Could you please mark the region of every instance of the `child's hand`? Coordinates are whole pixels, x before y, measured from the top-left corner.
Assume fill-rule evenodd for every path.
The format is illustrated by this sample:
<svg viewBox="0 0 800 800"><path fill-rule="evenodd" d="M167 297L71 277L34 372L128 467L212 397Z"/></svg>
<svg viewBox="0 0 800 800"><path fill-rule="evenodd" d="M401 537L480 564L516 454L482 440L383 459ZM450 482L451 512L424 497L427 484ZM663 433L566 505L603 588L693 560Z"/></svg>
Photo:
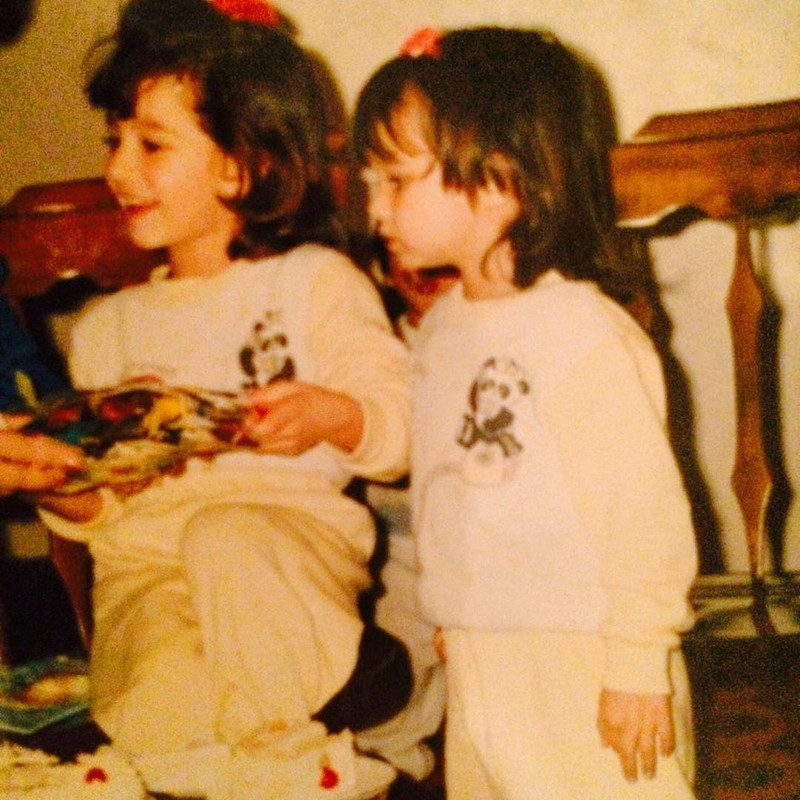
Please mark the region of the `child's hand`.
<svg viewBox="0 0 800 800"><path fill-rule="evenodd" d="M100 511L102 506L102 499L98 490L92 489L72 494L62 494L47 492L41 492L30 495L34 503L72 522L83 523L91 521Z"/></svg>
<svg viewBox="0 0 800 800"><path fill-rule="evenodd" d="M160 476L149 476L136 480L118 484L114 484L110 487L116 496L124 500L139 494L160 480ZM172 470L170 474L175 474Z"/></svg>
<svg viewBox="0 0 800 800"><path fill-rule="evenodd" d="M97 489L90 489L70 494L63 494L52 492L40 492L29 495L35 503L71 521L81 523L90 521L99 513L102 506L102 499ZM115 495L123 500L133 497L161 481L163 475L156 475L122 483L116 483L110 486ZM185 472L185 462L180 462L167 470L162 474L176 476Z"/></svg>
<svg viewBox="0 0 800 800"><path fill-rule="evenodd" d="M640 758L643 775L647 778L655 777L658 754L668 756L675 750L675 740L671 712L671 703L668 695L627 693L603 689L600 698L598 716L598 728L603 745L614 749L618 753L626 781L636 781L638 777L638 763Z"/></svg>
<svg viewBox="0 0 800 800"><path fill-rule="evenodd" d="M325 440L346 452L352 452L360 441L363 431L364 420L360 404L348 395L298 381L277 381L269 386L255 390L244 398L243 404L250 409L244 422L244 433L258 444L259 449L264 452L283 455L299 455Z"/></svg>

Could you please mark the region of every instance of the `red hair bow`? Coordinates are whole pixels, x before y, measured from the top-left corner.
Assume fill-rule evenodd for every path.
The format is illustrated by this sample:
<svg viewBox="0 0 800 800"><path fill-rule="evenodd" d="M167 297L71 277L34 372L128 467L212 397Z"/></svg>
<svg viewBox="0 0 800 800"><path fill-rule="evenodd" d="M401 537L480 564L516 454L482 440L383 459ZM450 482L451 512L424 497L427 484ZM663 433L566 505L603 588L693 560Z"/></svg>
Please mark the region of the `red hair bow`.
<svg viewBox="0 0 800 800"><path fill-rule="evenodd" d="M439 30L431 27L427 27L417 31L406 40L401 49L401 55L408 56L414 58L425 56L438 57L441 55L440 42L442 34Z"/></svg>
<svg viewBox="0 0 800 800"><path fill-rule="evenodd" d="M271 5L263 0L211 0L211 5L219 12L235 20L260 24L270 27L279 27L281 20L281 16L279 11Z"/></svg>

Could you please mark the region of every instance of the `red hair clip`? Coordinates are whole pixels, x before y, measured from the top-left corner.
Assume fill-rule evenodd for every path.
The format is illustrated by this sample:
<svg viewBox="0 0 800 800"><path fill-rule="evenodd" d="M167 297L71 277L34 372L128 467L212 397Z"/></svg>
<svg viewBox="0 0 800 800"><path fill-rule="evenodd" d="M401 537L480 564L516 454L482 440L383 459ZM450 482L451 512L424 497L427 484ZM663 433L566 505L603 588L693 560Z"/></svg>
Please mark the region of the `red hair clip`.
<svg viewBox="0 0 800 800"><path fill-rule="evenodd" d="M422 56L438 57L441 55L440 42L442 34L440 30L430 27L426 27L419 30L413 34L406 40L401 49L401 55L416 58Z"/></svg>
<svg viewBox="0 0 800 800"><path fill-rule="evenodd" d="M268 27L279 27L281 20L281 16L278 10L264 0L211 0L211 5L219 12L237 21L244 21L264 25Z"/></svg>

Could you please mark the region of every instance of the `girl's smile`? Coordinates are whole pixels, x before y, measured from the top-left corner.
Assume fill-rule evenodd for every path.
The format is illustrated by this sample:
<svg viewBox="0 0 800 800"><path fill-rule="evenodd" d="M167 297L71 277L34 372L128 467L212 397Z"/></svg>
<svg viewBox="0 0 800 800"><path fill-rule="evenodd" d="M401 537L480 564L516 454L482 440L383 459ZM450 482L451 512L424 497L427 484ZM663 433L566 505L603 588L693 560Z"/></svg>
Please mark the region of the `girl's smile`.
<svg viewBox="0 0 800 800"><path fill-rule="evenodd" d="M120 204L123 211L123 215L129 225L133 224L135 220L144 216L149 212L157 208L157 203L152 203L138 204L128 203L125 201L121 201Z"/></svg>

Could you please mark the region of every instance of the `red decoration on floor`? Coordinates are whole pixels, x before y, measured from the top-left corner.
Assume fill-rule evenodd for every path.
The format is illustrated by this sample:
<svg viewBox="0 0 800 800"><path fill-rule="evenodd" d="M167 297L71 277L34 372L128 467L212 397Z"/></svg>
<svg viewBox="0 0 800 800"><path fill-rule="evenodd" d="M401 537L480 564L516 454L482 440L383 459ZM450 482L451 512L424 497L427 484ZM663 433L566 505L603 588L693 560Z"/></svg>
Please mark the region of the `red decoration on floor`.
<svg viewBox="0 0 800 800"><path fill-rule="evenodd" d="M101 767L92 767L87 772L83 780L87 783L104 783L108 781L108 775Z"/></svg>
<svg viewBox="0 0 800 800"><path fill-rule="evenodd" d="M339 775L332 767L325 765L322 769L322 773L319 786L324 789L334 789L339 783Z"/></svg>

